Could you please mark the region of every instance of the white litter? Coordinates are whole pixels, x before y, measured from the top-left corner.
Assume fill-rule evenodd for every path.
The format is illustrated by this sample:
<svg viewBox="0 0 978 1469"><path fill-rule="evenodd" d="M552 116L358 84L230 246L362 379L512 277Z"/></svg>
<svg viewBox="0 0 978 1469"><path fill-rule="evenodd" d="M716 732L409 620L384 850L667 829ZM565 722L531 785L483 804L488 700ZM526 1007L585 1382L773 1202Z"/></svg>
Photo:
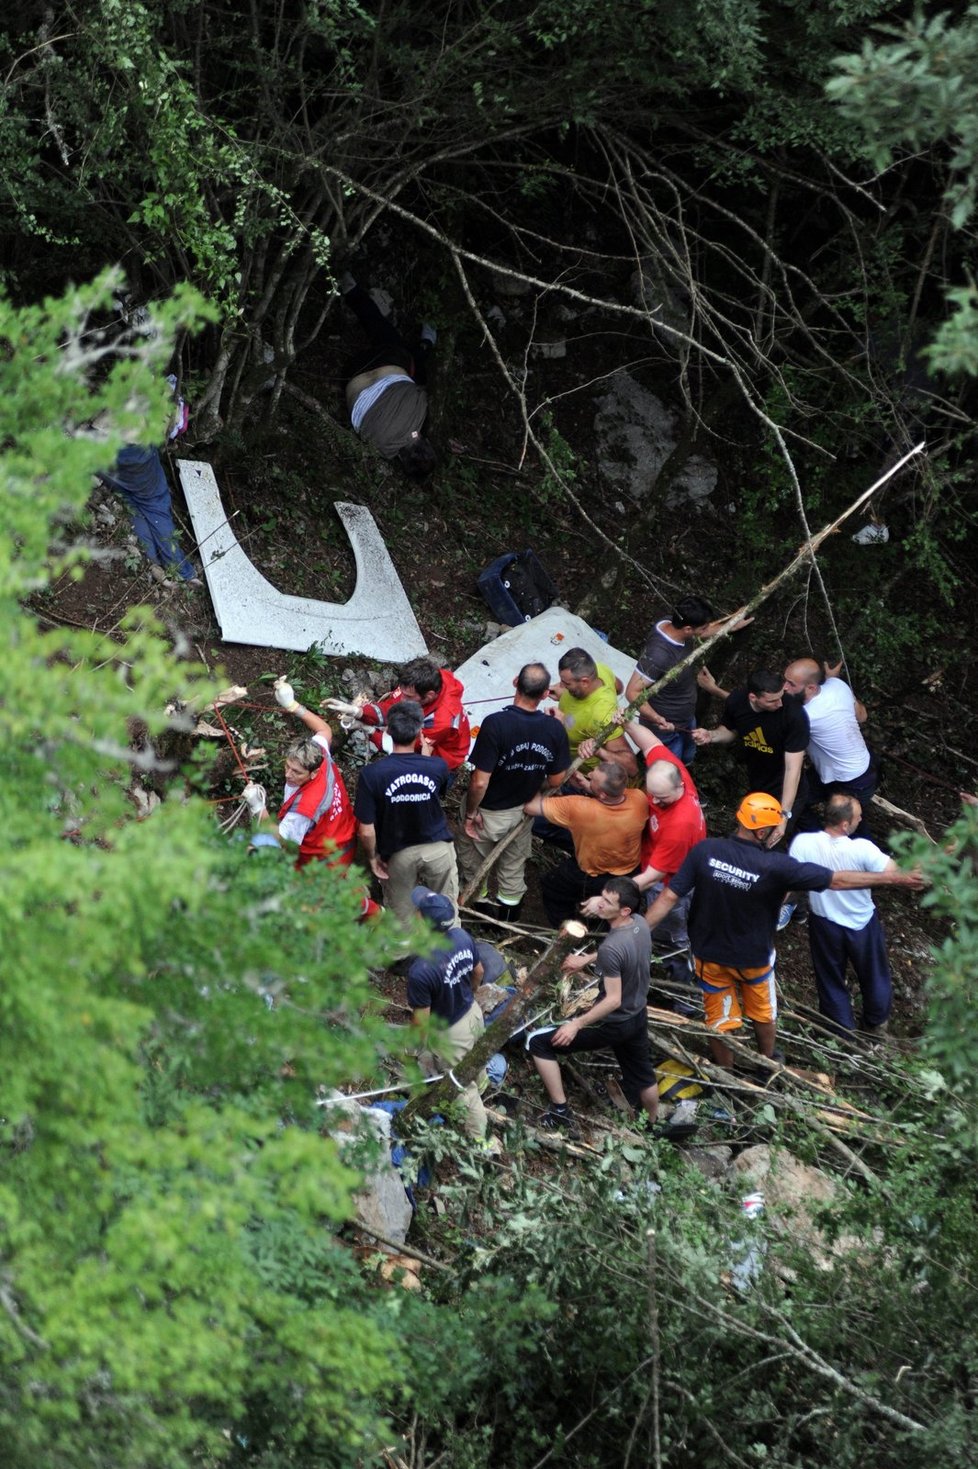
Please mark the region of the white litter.
<svg viewBox="0 0 978 1469"><path fill-rule="evenodd" d="M881 544L889 542L889 529L885 524L869 523L851 537L852 541L860 545Z"/></svg>

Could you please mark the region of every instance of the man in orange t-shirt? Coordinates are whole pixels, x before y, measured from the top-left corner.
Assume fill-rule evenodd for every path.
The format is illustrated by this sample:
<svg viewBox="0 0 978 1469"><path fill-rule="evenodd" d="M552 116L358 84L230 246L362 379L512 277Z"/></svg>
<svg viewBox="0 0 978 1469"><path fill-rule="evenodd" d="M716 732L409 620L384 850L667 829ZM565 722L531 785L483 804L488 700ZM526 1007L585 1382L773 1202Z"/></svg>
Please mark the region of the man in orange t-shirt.
<svg viewBox="0 0 978 1469"><path fill-rule="evenodd" d="M549 923L557 929L567 918L576 917L583 900L601 893L609 876L633 876L640 868L643 835L648 821L649 809L644 793L628 788L626 772L618 764L604 763L588 775L590 797L535 797L523 806L527 815L543 815L551 824L569 830L574 843L574 854L543 875L540 892Z"/></svg>

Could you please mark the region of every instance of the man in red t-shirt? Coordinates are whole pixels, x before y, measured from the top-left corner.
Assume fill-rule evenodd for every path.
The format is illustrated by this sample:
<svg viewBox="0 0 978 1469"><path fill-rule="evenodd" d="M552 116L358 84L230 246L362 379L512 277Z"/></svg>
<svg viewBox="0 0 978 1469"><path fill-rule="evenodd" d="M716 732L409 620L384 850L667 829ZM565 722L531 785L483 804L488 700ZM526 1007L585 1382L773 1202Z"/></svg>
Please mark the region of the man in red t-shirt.
<svg viewBox="0 0 978 1469"><path fill-rule="evenodd" d="M650 810L649 822L643 841L641 870L634 880L641 891L649 891L652 902L678 870L691 848L707 836L706 826L696 787L685 764L649 729L636 720L627 726L627 735L642 752L646 766L646 793ZM680 950L664 962L671 979L686 984L691 982L686 921L691 895L675 906L653 933L653 942L671 951Z"/></svg>

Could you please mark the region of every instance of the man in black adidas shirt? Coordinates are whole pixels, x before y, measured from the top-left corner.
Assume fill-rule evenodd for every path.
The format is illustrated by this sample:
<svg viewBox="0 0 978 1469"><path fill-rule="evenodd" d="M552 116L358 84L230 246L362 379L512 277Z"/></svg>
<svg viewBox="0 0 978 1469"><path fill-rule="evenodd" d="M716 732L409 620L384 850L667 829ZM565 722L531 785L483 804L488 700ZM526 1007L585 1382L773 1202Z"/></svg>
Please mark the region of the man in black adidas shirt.
<svg viewBox="0 0 978 1469"><path fill-rule="evenodd" d="M696 728L691 735L699 747L740 741L746 768L746 783L750 791L766 792L779 800L787 822L796 806L800 806L799 792L806 749L810 738L808 721L802 701L783 696L784 677L765 669L757 669L749 676L746 686L729 693L701 677L701 686L725 701L721 722L715 729Z"/></svg>
<svg viewBox="0 0 978 1469"><path fill-rule="evenodd" d="M549 790L562 784L570 763L568 736L561 721L540 712L538 707L550 688L550 673L541 663L525 664L514 681L515 695L513 705L488 715L478 732L471 757L474 768L467 794L463 834L458 837L457 851L464 882L470 880L480 864L498 842L524 820L524 804L539 793L544 783ZM526 890L524 868L531 851L532 831L528 822L524 833L507 848L497 863L498 901L504 916L517 914Z"/></svg>

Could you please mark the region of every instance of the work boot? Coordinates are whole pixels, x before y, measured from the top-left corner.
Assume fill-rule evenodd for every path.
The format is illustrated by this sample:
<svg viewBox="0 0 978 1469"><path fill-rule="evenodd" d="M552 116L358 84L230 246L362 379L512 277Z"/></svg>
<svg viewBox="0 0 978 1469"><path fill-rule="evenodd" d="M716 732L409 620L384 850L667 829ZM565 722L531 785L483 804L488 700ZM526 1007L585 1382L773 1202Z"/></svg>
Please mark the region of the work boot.
<svg viewBox="0 0 978 1469"><path fill-rule="evenodd" d="M471 906L477 913L489 919L497 919L505 917L498 902L487 895L483 895L472 902Z"/></svg>

